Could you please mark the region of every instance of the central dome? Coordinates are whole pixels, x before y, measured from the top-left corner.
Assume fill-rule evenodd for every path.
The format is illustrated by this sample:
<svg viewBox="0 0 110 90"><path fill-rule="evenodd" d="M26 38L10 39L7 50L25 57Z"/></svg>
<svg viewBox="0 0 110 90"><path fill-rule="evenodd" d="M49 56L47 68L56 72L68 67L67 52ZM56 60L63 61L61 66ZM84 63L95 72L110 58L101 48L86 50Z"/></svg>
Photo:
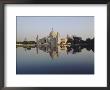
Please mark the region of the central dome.
<svg viewBox="0 0 110 90"><path fill-rule="evenodd" d="M50 36L56 37L57 36L57 32L54 32L53 29L50 33Z"/></svg>

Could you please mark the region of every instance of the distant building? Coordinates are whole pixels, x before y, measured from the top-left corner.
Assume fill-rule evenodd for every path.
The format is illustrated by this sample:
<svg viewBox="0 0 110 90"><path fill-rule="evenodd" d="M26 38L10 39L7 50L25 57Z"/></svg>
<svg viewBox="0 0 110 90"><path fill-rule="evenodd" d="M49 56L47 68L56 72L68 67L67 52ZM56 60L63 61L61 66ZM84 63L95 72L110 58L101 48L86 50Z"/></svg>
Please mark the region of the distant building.
<svg viewBox="0 0 110 90"><path fill-rule="evenodd" d="M45 37L41 39L39 39L39 44L43 44L47 43L47 38Z"/></svg>
<svg viewBox="0 0 110 90"><path fill-rule="evenodd" d="M66 44L67 40L67 38L61 38L60 43L62 45Z"/></svg>
<svg viewBox="0 0 110 90"><path fill-rule="evenodd" d="M37 35L36 42L39 42L39 44L47 44L52 47L56 47L56 45L61 45L62 43L62 45L66 44L68 39L67 38L69 37L68 34L66 38L61 38L59 33L58 32L54 32L52 27L52 30L47 37L42 38L38 40L38 36Z"/></svg>
<svg viewBox="0 0 110 90"><path fill-rule="evenodd" d="M50 45L53 45L51 46L59 44L60 43L59 39L60 41L59 37L59 33L57 32L55 32L52 30L49 35Z"/></svg>

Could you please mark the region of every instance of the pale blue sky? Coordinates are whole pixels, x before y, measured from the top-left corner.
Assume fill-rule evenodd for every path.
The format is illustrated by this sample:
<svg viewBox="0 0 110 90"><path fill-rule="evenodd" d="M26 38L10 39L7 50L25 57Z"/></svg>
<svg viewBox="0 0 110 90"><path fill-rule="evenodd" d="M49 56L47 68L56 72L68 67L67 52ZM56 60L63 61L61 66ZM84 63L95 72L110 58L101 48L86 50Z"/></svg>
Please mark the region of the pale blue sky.
<svg viewBox="0 0 110 90"><path fill-rule="evenodd" d="M83 41L84 40L87 38L93 38L94 36L94 17L92 16L64 16L66 17L60 16L42 16L44 17L40 16L18 16L16 17L17 27L17 41L23 41L26 37L29 40L35 40L35 39L38 33L40 39L41 38L46 36L50 33L52 26L53 28L53 30L59 32L61 37L66 37L68 33L71 37L71 35L75 35L81 37L82 37Z"/></svg>

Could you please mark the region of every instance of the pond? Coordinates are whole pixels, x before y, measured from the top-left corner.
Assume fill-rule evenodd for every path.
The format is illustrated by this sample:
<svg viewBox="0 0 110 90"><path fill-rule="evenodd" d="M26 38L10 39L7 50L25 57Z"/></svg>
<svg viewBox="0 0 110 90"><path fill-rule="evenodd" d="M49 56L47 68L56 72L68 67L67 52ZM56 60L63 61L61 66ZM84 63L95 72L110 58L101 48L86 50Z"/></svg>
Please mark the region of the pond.
<svg viewBox="0 0 110 90"><path fill-rule="evenodd" d="M72 47L62 46L57 46L56 48L42 47L34 47L30 48L22 47L17 47L16 50L16 74L94 74L94 50L87 48L83 48L79 46Z"/></svg>

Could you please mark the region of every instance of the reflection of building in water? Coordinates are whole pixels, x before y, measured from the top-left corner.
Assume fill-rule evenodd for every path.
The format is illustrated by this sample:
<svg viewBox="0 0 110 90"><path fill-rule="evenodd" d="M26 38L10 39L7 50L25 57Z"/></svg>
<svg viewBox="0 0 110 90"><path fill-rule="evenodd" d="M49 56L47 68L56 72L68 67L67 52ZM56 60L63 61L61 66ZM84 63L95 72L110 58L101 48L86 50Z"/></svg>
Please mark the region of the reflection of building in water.
<svg viewBox="0 0 110 90"><path fill-rule="evenodd" d="M49 53L50 56L52 59L58 58L60 56L61 53L64 53L67 52L67 47L66 46L60 46L58 45L56 47L51 46L50 48L49 46L40 45L40 46L36 47L36 52L37 52L37 55L39 50L42 50L43 52ZM38 49L39 49L39 50Z"/></svg>
<svg viewBox="0 0 110 90"><path fill-rule="evenodd" d="M43 46L41 45L41 46L36 47L37 55L39 50L45 51L44 52L49 53L50 57L53 59L58 58L59 57L59 51L58 51L58 47L57 46L56 47L51 46L50 48L49 46ZM38 49L40 49L38 50Z"/></svg>
<svg viewBox="0 0 110 90"><path fill-rule="evenodd" d="M59 48L60 52L68 50L67 49L67 47L65 46L60 46Z"/></svg>
<svg viewBox="0 0 110 90"><path fill-rule="evenodd" d="M64 46L60 45L56 45L56 47L44 45L40 45L38 46L28 46L22 47L26 50L24 51L31 50L31 48L35 48L36 47L36 51L38 55L39 54L39 50L40 50L49 54L52 59L59 58L60 55L63 54L67 53L68 54L75 54L81 52L81 50L85 48L89 51L92 50L93 52L93 47L92 47L88 45L78 45L68 46L62 45Z"/></svg>
<svg viewBox="0 0 110 90"><path fill-rule="evenodd" d="M38 41L38 36L37 34L36 41L37 46L39 44Z"/></svg>
<svg viewBox="0 0 110 90"><path fill-rule="evenodd" d="M54 59L59 57L59 54L58 47L53 47L55 48L50 48L50 49L49 53L51 58Z"/></svg>

